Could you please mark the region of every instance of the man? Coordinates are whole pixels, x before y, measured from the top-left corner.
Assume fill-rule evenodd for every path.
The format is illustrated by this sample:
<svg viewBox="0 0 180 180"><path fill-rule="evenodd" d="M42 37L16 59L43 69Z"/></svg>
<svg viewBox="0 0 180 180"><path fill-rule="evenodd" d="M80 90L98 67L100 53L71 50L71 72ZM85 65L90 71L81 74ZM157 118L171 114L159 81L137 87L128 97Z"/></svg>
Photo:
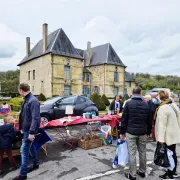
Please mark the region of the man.
<svg viewBox="0 0 180 180"><path fill-rule="evenodd" d="M40 125L40 104L37 98L30 92L30 88L28 84L23 83L19 85L19 92L22 97L24 97L24 100L19 118L19 128L21 132L23 135L23 139L21 149L21 162L20 175L14 178L14 180L23 180L27 179L27 173L39 168L39 161L37 156L37 152L33 143L35 136L38 132L38 129ZM29 167L28 167L29 153L31 154L33 165Z"/></svg>
<svg viewBox="0 0 180 180"><path fill-rule="evenodd" d="M151 134L152 123L149 119L149 106L142 96L141 95L141 88L138 87L133 89L133 94L131 98L131 100L127 101L122 115L120 134L120 138L122 139L126 136L128 144L128 146L130 157L130 172L125 174L126 177L131 180L136 180L136 174L137 174L143 178L145 178L146 166L146 141L147 137ZM136 161L136 153L137 149L139 153L139 157L140 165L139 169L137 172Z"/></svg>

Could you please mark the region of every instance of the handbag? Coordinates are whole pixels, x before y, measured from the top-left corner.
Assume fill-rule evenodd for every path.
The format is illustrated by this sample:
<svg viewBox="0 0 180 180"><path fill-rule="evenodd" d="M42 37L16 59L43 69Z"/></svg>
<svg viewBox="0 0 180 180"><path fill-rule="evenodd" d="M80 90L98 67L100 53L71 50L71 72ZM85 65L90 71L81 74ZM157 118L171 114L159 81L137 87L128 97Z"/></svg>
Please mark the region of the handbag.
<svg viewBox="0 0 180 180"><path fill-rule="evenodd" d="M165 167L163 168L167 168L171 165L170 164L168 157L167 150L167 145L165 144L160 144L158 141L154 157L154 163L158 166Z"/></svg>

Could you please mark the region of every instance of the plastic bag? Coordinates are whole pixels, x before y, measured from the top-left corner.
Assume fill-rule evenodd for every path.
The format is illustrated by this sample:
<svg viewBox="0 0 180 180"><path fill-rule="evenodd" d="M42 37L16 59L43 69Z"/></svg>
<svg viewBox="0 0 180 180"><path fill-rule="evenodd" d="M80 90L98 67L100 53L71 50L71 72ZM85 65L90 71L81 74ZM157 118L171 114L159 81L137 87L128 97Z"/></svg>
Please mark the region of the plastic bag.
<svg viewBox="0 0 180 180"><path fill-rule="evenodd" d="M107 138L109 133L110 135L111 133L111 126L109 125L104 125L102 126L101 127L101 132L102 132L104 137Z"/></svg>
<svg viewBox="0 0 180 180"><path fill-rule="evenodd" d="M154 163L159 166L163 167L168 168L170 165L167 153L167 146L164 144L160 144L158 141L154 157Z"/></svg>
<svg viewBox="0 0 180 180"><path fill-rule="evenodd" d="M117 168L118 165L124 166L128 163L129 159L129 155L127 142L124 140L118 140L117 143L116 151L113 164L113 168Z"/></svg>
<svg viewBox="0 0 180 180"><path fill-rule="evenodd" d="M175 167L175 163L173 158L172 155L173 157L173 152L172 151L168 149L167 152L168 157L170 166L167 168L171 171L173 171Z"/></svg>

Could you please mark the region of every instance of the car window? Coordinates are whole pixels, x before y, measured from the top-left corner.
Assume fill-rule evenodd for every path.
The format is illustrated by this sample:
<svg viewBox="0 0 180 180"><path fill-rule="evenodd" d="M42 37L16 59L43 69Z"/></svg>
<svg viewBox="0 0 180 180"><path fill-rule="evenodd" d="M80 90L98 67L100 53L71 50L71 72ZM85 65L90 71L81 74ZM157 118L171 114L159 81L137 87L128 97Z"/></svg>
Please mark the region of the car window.
<svg viewBox="0 0 180 180"><path fill-rule="evenodd" d="M56 102L58 100L63 98L61 97L57 96L59 97L54 97L47 100L42 103L45 104L52 104Z"/></svg>
<svg viewBox="0 0 180 180"><path fill-rule="evenodd" d="M86 100L82 97L78 97L76 101L76 104L81 104L86 102Z"/></svg>
<svg viewBox="0 0 180 180"><path fill-rule="evenodd" d="M66 105L73 105L75 101L76 96L75 98L75 96L71 97L68 97L61 100L61 104Z"/></svg>

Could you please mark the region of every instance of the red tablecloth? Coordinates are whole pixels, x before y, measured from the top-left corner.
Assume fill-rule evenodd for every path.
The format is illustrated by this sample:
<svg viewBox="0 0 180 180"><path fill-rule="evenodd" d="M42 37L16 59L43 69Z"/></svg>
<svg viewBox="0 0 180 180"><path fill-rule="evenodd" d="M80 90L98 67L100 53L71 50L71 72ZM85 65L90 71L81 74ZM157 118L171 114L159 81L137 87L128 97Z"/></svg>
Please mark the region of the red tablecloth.
<svg viewBox="0 0 180 180"><path fill-rule="evenodd" d="M45 127L65 127L71 125L76 125L90 122L101 121L101 122L110 121L110 123L111 127L115 127L116 125L120 120L120 116L116 115L107 115L101 118L102 117L99 117L91 119L86 119L82 117L72 117L72 120L74 121L68 122L64 122L64 123L61 121L69 119L67 118L69 117L65 117L60 119L49 121L46 125L45 123Z"/></svg>

